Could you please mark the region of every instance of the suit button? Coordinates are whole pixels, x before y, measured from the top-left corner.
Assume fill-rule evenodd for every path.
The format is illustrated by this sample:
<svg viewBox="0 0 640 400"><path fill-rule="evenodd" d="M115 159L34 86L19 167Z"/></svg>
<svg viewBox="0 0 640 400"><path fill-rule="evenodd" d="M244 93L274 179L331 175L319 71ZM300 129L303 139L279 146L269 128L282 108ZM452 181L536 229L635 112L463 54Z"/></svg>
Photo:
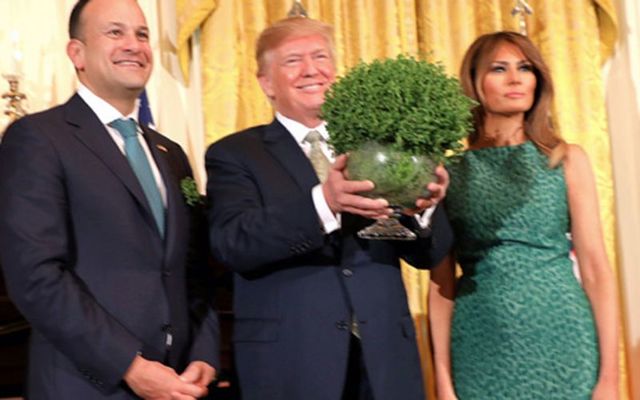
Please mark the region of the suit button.
<svg viewBox="0 0 640 400"><path fill-rule="evenodd" d="M349 326L345 321L337 321L335 325L336 325L337 329L342 330L348 330Z"/></svg>
<svg viewBox="0 0 640 400"><path fill-rule="evenodd" d="M353 272L352 270L348 268L344 268L342 271L343 276L347 277L351 277L353 276Z"/></svg>

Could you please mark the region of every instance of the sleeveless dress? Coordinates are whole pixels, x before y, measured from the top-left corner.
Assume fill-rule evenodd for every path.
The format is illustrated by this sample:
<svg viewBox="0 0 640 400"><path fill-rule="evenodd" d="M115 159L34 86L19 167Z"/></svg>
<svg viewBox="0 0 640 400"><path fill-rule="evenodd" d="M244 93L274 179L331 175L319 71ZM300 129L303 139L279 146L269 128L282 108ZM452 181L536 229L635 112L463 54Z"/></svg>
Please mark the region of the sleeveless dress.
<svg viewBox="0 0 640 400"><path fill-rule="evenodd" d="M451 180L446 199L447 212L456 236L455 254L463 272L458 284L451 334L452 369L455 388L459 400L510 399L561 399L574 400L589 399L597 379L599 358L594 322L589 301L572 271L572 263L568 257L570 246L566 234L569 230L569 216L563 167L549 169L547 158L530 142L513 146L468 150L458 162L448 166Z"/></svg>

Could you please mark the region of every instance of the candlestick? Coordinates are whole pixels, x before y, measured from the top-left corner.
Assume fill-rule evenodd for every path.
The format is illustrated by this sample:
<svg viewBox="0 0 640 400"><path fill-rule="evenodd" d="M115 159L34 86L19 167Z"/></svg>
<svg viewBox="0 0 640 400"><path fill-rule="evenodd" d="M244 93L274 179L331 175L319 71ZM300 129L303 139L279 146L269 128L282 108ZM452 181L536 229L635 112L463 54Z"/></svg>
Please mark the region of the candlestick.
<svg viewBox="0 0 640 400"><path fill-rule="evenodd" d="M8 75L12 75L18 77L18 78L22 76L23 58L23 53L21 48L20 37L19 33L15 30L10 32L11 51L10 54L11 60L8 71L3 71Z"/></svg>
<svg viewBox="0 0 640 400"><path fill-rule="evenodd" d="M1 99L6 99L7 101L5 108L4 114L9 116L10 122L11 122L27 114L21 102L26 99L26 94L19 92L19 78L12 74L3 74L3 76L9 83L9 91L3 94Z"/></svg>
<svg viewBox="0 0 640 400"><path fill-rule="evenodd" d="M300 2L301 1L294 1L294 3L288 13L287 16L291 18L292 17L308 17L308 15L306 11Z"/></svg>
<svg viewBox="0 0 640 400"><path fill-rule="evenodd" d="M533 11L532 7L528 4L526 0L516 0L515 5L511 12L512 16L516 17L517 15L519 18L519 29L520 33L526 36L527 34L527 30L526 15L532 15Z"/></svg>

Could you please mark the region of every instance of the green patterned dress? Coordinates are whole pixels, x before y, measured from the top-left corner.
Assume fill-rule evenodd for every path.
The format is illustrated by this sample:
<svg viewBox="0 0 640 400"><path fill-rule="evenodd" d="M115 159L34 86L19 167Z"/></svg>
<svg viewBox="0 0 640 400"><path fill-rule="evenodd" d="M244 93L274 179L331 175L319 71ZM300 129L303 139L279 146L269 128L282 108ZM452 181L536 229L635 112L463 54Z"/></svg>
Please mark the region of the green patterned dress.
<svg viewBox="0 0 640 400"><path fill-rule="evenodd" d="M529 141L519 145L467 151L459 162L449 167L451 181L446 200L447 211L456 236L456 257L464 272L458 283L451 337L453 379L459 400L510 399L558 399L575 400L588 399L597 377L599 360L594 322L589 302L572 271L572 263L568 257L570 244L566 237L569 227L569 217L563 168L547 168L548 159Z"/></svg>

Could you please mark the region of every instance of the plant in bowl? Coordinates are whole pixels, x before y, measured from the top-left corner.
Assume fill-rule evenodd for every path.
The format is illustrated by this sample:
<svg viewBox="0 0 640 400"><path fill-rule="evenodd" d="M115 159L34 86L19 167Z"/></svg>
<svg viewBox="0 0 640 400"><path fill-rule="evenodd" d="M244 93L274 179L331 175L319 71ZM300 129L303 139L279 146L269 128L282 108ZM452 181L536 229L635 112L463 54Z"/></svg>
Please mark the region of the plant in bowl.
<svg viewBox="0 0 640 400"><path fill-rule="evenodd" d="M374 181L375 189L363 195L386 198L396 211L406 208L413 208L417 198L429 196L426 186L432 179L435 166L447 157L462 151L461 139L465 137L471 128L471 109L475 103L463 94L458 81L446 74L442 65L401 55L393 59L377 60L370 63L361 62L336 82L326 94L322 113L331 137L330 142L337 153L349 153L348 172L350 179ZM396 219L383 220L359 233L360 237L371 239L389 239L410 240L415 239L415 234L398 223Z"/></svg>

